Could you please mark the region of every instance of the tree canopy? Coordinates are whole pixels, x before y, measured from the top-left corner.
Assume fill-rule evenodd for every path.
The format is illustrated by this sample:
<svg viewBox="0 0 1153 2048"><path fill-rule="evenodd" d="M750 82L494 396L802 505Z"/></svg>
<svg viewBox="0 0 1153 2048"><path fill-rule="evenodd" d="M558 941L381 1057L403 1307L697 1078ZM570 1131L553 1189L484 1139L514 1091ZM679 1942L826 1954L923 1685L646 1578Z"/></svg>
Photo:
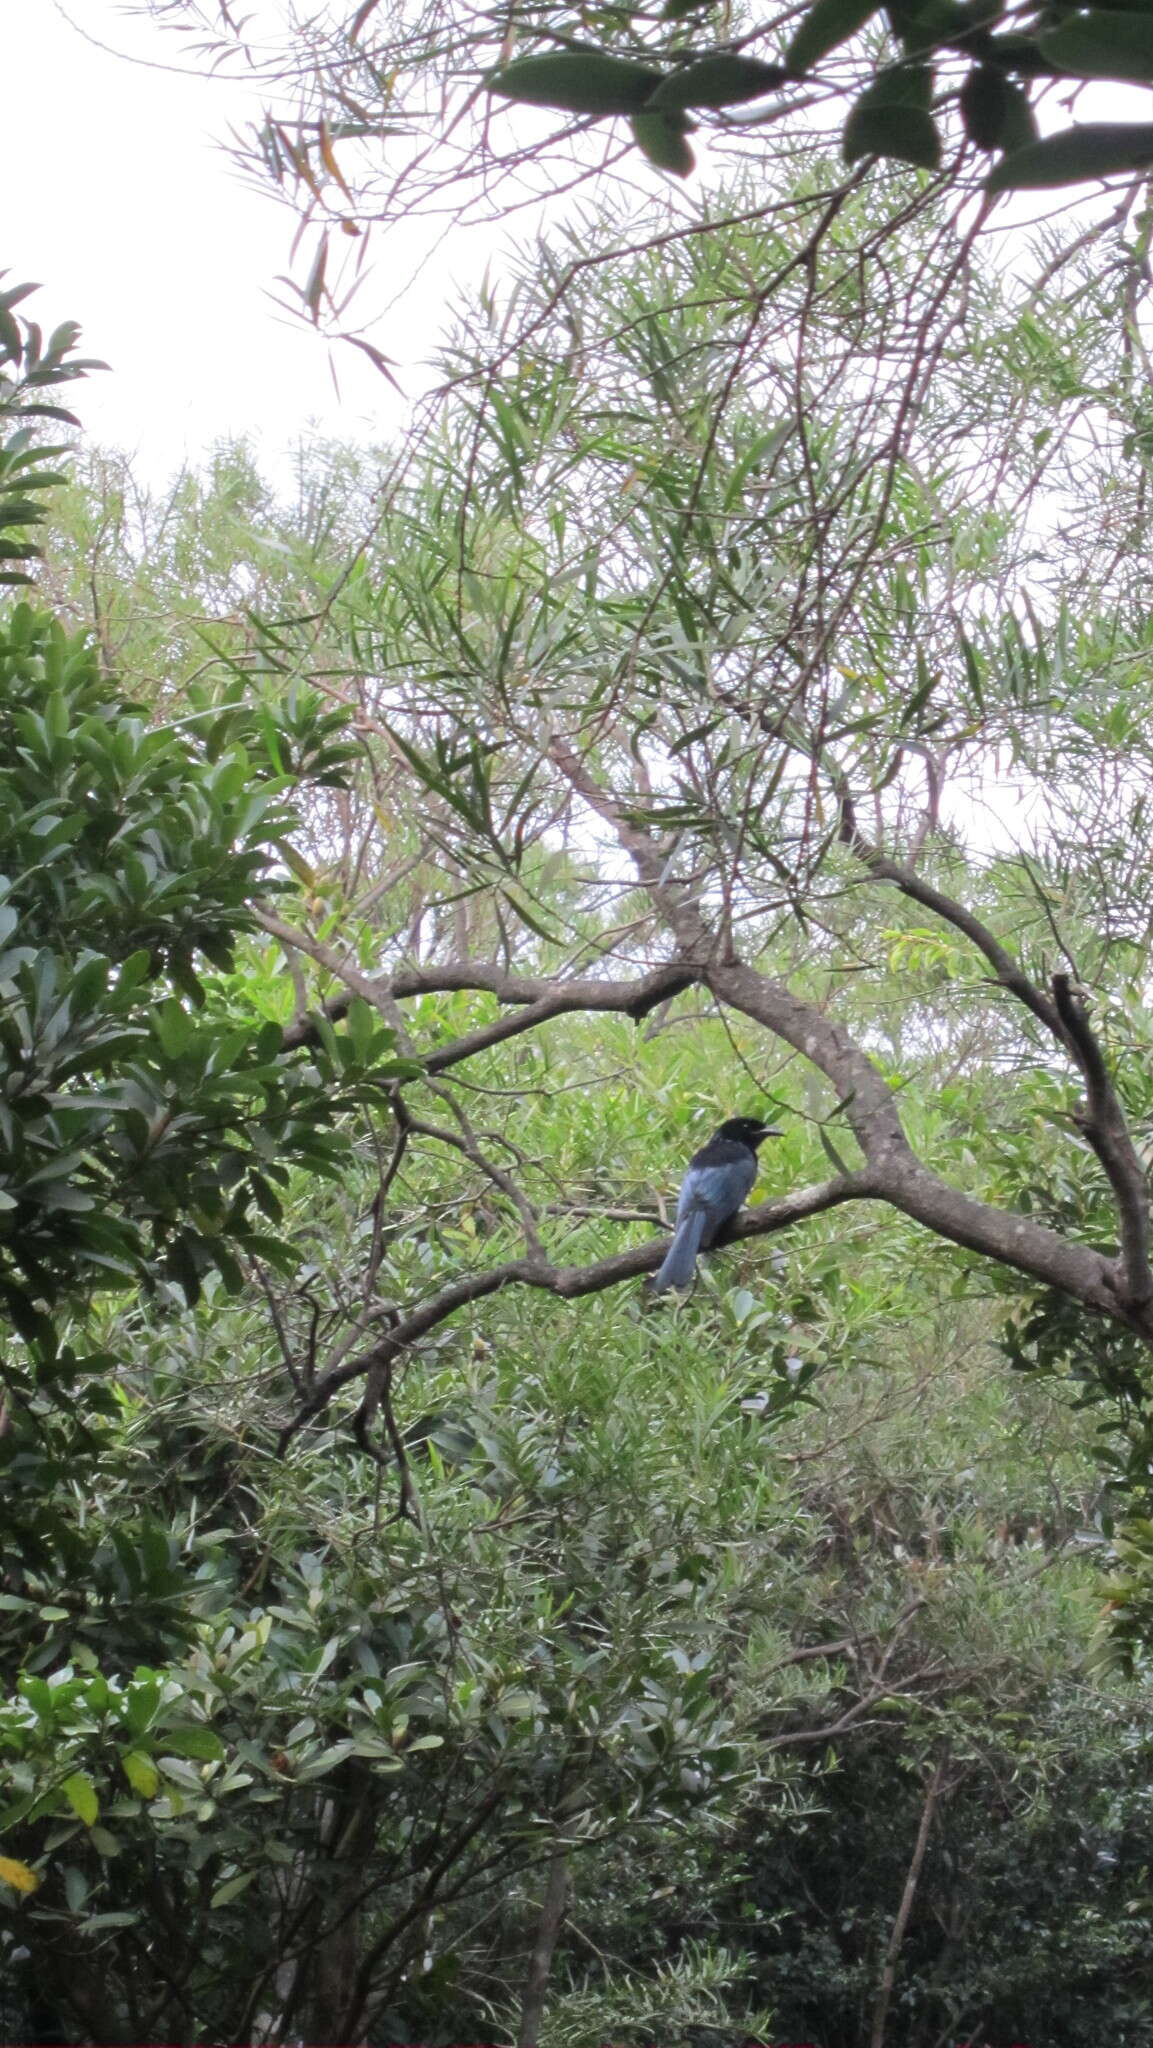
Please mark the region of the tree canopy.
<svg viewBox="0 0 1153 2048"><path fill-rule="evenodd" d="M872 139L835 163L822 134L748 120L752 174L696 214L650 209L624 221L599 187L598 210L544 234L460 306L436 384L404 439L384 450L304 451L290 503L278 504L242 448L161 496L136 488L122 460L80 455L52 494L36 606L15 604L0 640L8 924L0 957L2 1879L25 2038L518 2042L520 2048L768 2037L776 2026L843 2048L1036 2034L1060 2048L1143 2047L1150 1992L1147 1856L1153 1281L1150 1269L1147 181L1135 173L1121 205L1072 228L1050 225L1025 281L1005 275L965 211L989 155L972 134L929 165L872 166L880 143L975 117L942 83L993 70L1017 109L1101 24L1058 10L895 18L822 4L707 42L702 15L615 16L582 27L635 106L575 111L563 138L583 179L605 122L633 119L619 154L683 145L692 117L728 136L737 66L775 63L823 93L825 67L856 66L848 120ZM379 9L303 40L315 128L266 136L272 167L360 224L340 145L377 139L386 71ZM653 1302L676 1184L692 1150L724 1115L768 1112L784 1135L761 1196L685 1300ZM519 56L516 25L421 17L417 94L460 84L460 157L406 155L388 205L491 170L485 80L588 53L538 24ZM67 370L73 335L46 348L12 309L11 389ZM351 69L376 64L375 126L343 138ZM501 173L553 176L552 144L520 143ZM21 550L43 493L8 505ZM59 2011L36 2013L37 1985L61 1985Z"/></svg>

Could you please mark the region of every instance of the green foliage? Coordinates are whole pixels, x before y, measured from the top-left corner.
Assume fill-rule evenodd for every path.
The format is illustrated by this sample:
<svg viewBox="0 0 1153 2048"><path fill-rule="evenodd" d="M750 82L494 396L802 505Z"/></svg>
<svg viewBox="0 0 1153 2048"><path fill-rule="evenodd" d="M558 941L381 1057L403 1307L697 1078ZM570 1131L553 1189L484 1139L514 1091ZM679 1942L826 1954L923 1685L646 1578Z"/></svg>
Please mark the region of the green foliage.
<svg viewBox="0 0 1153 2048"><path fill-rule="evenodd" d="M42 495L63 480L55 465L65 451L61 446L45 447L37 442L40 421L75 426L75 417L49 395L58 387L104 365L74 356L79 329L73 322L64 324L45 340L40 329L14 310L36 289L26 285L0 290L0 470L0 585L23 585L33 580L24 565L41 553L28 532L47 517Z"/></svg>
<svg viewBox="0 0 1153 2048"><path fill-rule="evenodd" d="M850 164L869 153L887 156L931 170L938 168L941 155L940 140L930 114L932 79L930 68L922 65L898 65L884 69L857 102L846 122L843 144L844 160Z"/></svg>
<svg viewBox="0 0 1153 2048"><path fill-rule="evenodd" d="M995 0L970 8L949 0L899 0L884 9L899 61L879 65L843 124L843 155L848 164L873 155L936 171L942 162L942 137L932 111L939 67L968 59L958 92L967 135L979 148L1004 152L986 184L994 192L1026 186L1072 183L1145 167L1153 153L1147 128L1088 124L1035 142L1035 118L1022 80L1055 75L1153 82L1153 37L1143 14L1113 8L1077 12L1045 3L1031 8L1025 20ZM686 144L652 147L648 109L698 108L720 110L760 97L814 71L858 36L882 10L877 0L814 0L776 64L725 48L669 46L663 36L632 41L658 61L676 55L677 68L662 72L633 56L587 46L519 57L488 79L493 93L596 117L631 114L637 143L659 166L685 175L694 166Z"/></svg>
<svg viewBox="0 0 1153 2048"><path fill-rule="evenodd" d="M340 781L350 756L339 719L305 691L284 703L248 708L239 692L173 727L154 727L102 677L94 648L22 606L0 639L0 854L4 951L0 959L0 1292L26 1338L42 1332L42 1312L93 1287L171 1279L193 1300L209 1267L238 1285L237 1250L275 1252L258 1219L279 1217L278 1196L293 1164L333 1173L342 1154L332 1128L358 1072L379 1082L409 1070L388 1059L388 1034L379 1032L347 1074L331 1041L311 1060L283 1058L280 1028L205 987L203 962L227 973L238 937L254 928L253 895L279 886L271 869L296 817L287 796L304 781Z"/></svg>
<svg viewBox="0 0 1153 2048"><path fill-rule="evenodd" d="M1085 123L1079 127L1018 146L988 175L987 186L993 192L1010 189L1060 186L1078 181L1140 171L1153 164L1153 124Z"/></svg>
<svg viewBox="0 0 1153 2048"><path fill-rule="evenodd" d="M974 269L966 350L909 362L957 251L945 216L917 210L881 293L857 260L877 217L866 189L832 188L812 161L759 212L605 270L533 249L512 289L532 345L514 346L501 293L488 289L453 337L450 404L366 521L368 464L313 462L315 489L294 522L235 451L106 559L94 510L72 503L59 586L77 606L95 565L96 629L122 635L138 705L123 703L80 644L34 620L12 657L12 859L33 958L11 969L12 1059L45 1016L24 1141L77 1210L19 1191L9 1279L31 1318L8 1359L3 1624L9 1868L34 1872L12 1918L78 2038L503 2038L536 1934L541 1869L563 1852L575 1895L547 2018L557 2043L748 2020L767 2005L816 2038L864 2039L930 1768L951 1769L889 2025L894 2045L976 2028L1045 1995L1054 2048L1082 2048L1092 1999L1124 2040L1148 1991L1142 1671L1083 1676L1107 1551L1089 1417L1040 1377L1002 1373L1003 1308L964 1254L872 1202L712 1254L689 1302L651 1311L638 1285L553 1296L489 1276L586 1269L664 1228L685 1157L723 1114L763 1102L787 1125L760 1192L799 1188L854 1158L843 1099L784 1046L691 986L644 1016L561 1016L547 1000L558 977L629 978L667 956L667 941L579 776L612 793L627 829L659 834L660 883L712 908L748 959L867 1043L920 1157L957 1188L1054 1216L1078 1245L1108 1241L1099 1174L1076 1138L1060 1056L986 974L966 934L860 874L836 832L843 777L867 791L879 833L996 928L1040 983L1069 951L1142 1048L1150 828L1135 791L1149 764L1144 398L1114 350L1138 247L1121 228L1107 296L1068 253L1044 319ZM965 801L1003 761L1047 798L1043 843L1027 863L964 852ZM681 22L659 69L676 103L626 113L673 136L737 57ZM946 12L900 9L899 90L943 133ZM1112 1446L1131 1390L1113 1356L1092 1366ZM98 1266L86 1218L128 1234L119 1266ZM512 978L513 1002L467 987L477 961ZM1087 538L1049 516L1076 483ZM213 689L191 687L203 613ZM1094 1861L1093 1831L1120 1857L1117 1882ZM332 700L366 738L349 759ZM1035 1852L1062 1862L1047 1903ZM246 582L278 615L246 617ZM291 685L314 668L326 701Z"/></svg>
<svg viewBox="0 0 1153 2048"><path fill-rule="evenodd" d="M644 66L598 52L570 50L519 59L491 78L488 90L508 98L536 105L547 105L595 117L635 113L645 105L660 82L660 74Z"/></svg>

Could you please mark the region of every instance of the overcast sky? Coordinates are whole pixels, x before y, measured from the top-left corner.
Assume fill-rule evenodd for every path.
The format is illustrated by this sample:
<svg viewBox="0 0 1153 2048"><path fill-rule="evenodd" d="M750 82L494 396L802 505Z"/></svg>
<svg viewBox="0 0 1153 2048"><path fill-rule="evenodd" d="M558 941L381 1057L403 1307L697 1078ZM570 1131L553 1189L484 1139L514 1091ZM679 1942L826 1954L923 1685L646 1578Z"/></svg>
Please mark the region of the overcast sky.
<svg viewBox="0 0 1153 2048"><path fill-rule="evenodd" d="M330 351L303 323L277 311L271 299L276 273L286 271L296 221L274 198L246 186L220 146L220 137L259 111L250 87L169 71L180 55L179 42L149 23L124 17L112 0L7 0L2 38L8 87L0 133L0 178L6 199L0 257L10 282L37 281L45 288L23 309L46 326L71 317L82 323L85 352L104 359L112 368L75 389L75 407L93 438L134 451L146 475L158 480L226 433L254 433L272 462L310 422L350 437L383 436L400 412L384 381L346 347L335 358L341 392L334 390ZM394 355L401 337L415 362L434 336L441 289L380 344ZM97 47L97 42L150 59L157 69L125 62Z"/></svg>

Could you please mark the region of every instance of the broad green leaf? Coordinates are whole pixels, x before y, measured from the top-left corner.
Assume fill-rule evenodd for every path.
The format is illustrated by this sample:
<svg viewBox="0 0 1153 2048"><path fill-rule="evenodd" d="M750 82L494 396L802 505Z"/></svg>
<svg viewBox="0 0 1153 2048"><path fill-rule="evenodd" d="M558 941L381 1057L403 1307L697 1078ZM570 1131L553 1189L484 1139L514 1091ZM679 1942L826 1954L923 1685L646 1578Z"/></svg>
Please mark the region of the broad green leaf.
<svg viewBox="0 0 1153 2048"><path fill-rule="evenodd" d="M79 1818L90 1828L96 1823L99 1813L99 1802L93 1781L85 1772L74 1772L67 1777L60 1786L61 1791Z"/></svg>
<svg viewBox="0 0 1153 2048"><path fill-rule="evenodd" d="M645 113L631 117L630 123L637 145L648 160L657 167L681 177L688 177L695 167L695 156L686 138L684 128L677 126L673 118L663 113Z"/></svg>
<svg viewBox="0 0 1153 2048"><path fill-rule="evenodd" d="M1079 126L1044 138L1012 153L995 166L984 182L991 193L1010 190L1044 188L1139 171L1153 165L1153 125L1104 123Z"/></svg>
<svg viewBox="0 0 1153 2048"><path fill-rule="evenodd" d="M720 109L758 98L784 83L789 75L782 67L737 54L720 52L700 59L666 77L648 101L646 109L678 110L692 107Z"/></svg>
<svg viewBox="0 0 1153 2048"><path fill-rule="evenodd" d="M598 116L631 114L644 105L661 81L662 74L637 62L591 51L563 51L521 58L489 78L487 90L523 103L548 106L579 114Z"/></svg>
<svg viewBox="0 0 1153 2048"><path fill-rule="evenodd" d="M206 1726L188 1726L164 1729L158 1740L162 1741L164 1749L176 1756L202 1761L218 1761L224 1758L224 1749L220 1739L212 1729Z"/></svg>
<svg viewBox="0 0 1153 2048"><path fill-rule="evenodd" d="M139 1751L128 1751L121 1756L121 1766L133 1789L147 1800L155 1797L159 1784L159 1774L151 1759Z"/></svg>
<svg viewBox="0 0 1153 2048"><path fill-rule="evenodd" d="M915 53L929 50L974 27L973 13L954 0L887 0L887 9L894 32L898 36L907 52Z"/></svg>
<svg viewBox="0 0 1153 2048"><path fill-rule="evenodd" d="M968 137L980 149L1013 151L1026 147L1037 138L1036 122L1026 91L997 67L977 66L970 73L960 93L959 104Z"/></svg>
<svg viewBox="0 0 1153 2048"><path fill-rule="evenodd" d="M241 1895L251 1884L256 1874L254 1869L229 1878L219 1885L213 1893L210 1900L210 1909L214 1910L231 1902Z"/></svg>
<svg viewBox="0 0 1153 2048"><path fill-rule="evenodd" d="M842 148L845 162L850 164L869 154L896 159L930 171L938 168L941 158L941 142L929 110L932 90L932 72L929 66L897 66L884 69L851 109L844 128Z"/></svg>
<svg viewBox="0 0 1153 2048"><path fill-rule="evenodd" d="M130 1687L126 1701L125 1718L133 1734L140 1735L150 1726L160 1700L162 1689L161 1680L148 1678L134 1682Z"/></svg>
<svg viewBox="0 0 1153 2048"><path fill-rule="evenodd" d="M188 1049L196 1036L196 1026L183 1005L175 998L169 998L152 1008L152 1021L154 1032L167 1059L179 1059Z"/></svg>
<svg viewBox="0 0 1153 2048"><path fill-rule="evenodd" d="M1153 12L1122 12L1115 9L1097 8L1072 15L1038 37L1038 47L1061 71L1077 76L1147 83L1153 81Z"/></svg>
<svg viewBox="0 0 1153 2048"><path fill-rule="evenodd" d="M879 10L881 0L815 0L788 45L784 60L789 73L798 75L808 71L826 55L859 31Z"/></svg>

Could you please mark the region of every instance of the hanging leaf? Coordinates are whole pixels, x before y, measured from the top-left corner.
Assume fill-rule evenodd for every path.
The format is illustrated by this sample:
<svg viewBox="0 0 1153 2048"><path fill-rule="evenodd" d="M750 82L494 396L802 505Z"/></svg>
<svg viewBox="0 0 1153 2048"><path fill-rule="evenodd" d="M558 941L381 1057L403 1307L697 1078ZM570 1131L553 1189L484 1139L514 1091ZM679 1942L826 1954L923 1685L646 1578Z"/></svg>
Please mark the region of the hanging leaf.
<svg viewBox="0 0 1153 2048"><path fill-rule="evenodd" d="M704 57L665 78L647 103L646 110L659 108L668 111L692 107L719 109L758 98L784 83L789 75L782 67L732 53L723 52Z"/></svg>
<svg viewBox="0 0 1153 2048"><path fill-rule="evenodd" d="M795 76L808 71L830 51L846 41L879 11L880 0L816 0L787 47L784 60L789 73Z"/></svg>
<svg viewBox="0 0 1153 2048"><path fill-rule="evenodd" d="M930 112L933 73L930 67L899 65L885 68L854 105L845 124L842 147L845 163L850 164L870 154L896 159L929 170L937 169L941 159L940 139Z"/></svg>
<svg viewBox="0 0 1153 2048"><path fill-rule="evenodd" d="M929 50L972 29L974 25L972 14L956 0L887 0L886 9L894 32L908 53L913 54Z"/></svg>
<svg viewBox="0 0 1153 2048"><path fill-rule="evenodd" d="M695 168L695 156L685 137L689 126L682 113L646 112L631 117L630 124L638 146L649 161L661 169L682 177L688 176Z"/></svg>
<svg viewBox="0 0 1153 2048"><path fill-rule="evenodd" d="M1039 35L1038 47L1062 72L1077 76L1131 81L1140 84L1153 82L1153 13L1101 8L1069 16L1054 28Z"/></svg>
<svg viewBox="0 0 1153 2048"><path fill-rule="evenodd" d="M967 136L979 148L986 150L1000 149L1010 152L1024 148L1037 138L1036 120L1026 91L995 67L978 66L969 74L958 98Z"/></svg>
<svg viewBox="0 0 1153 2048"><path fill-rule="evenodd" d="M662 80L662 74L637 62L590 50L557 52L520 58L488 79L488 90L522 103L547 106L593 117L630 114L643 107Z"/></svg>
<svg viewBox="0 0 1153 2048"><path fill-rule="evenodd" d="M1153 166L1153 124L1086 124L1039 140L1004 157L984 181L989 192L1057 186L1124 173L1129 174Z"/></svg>

